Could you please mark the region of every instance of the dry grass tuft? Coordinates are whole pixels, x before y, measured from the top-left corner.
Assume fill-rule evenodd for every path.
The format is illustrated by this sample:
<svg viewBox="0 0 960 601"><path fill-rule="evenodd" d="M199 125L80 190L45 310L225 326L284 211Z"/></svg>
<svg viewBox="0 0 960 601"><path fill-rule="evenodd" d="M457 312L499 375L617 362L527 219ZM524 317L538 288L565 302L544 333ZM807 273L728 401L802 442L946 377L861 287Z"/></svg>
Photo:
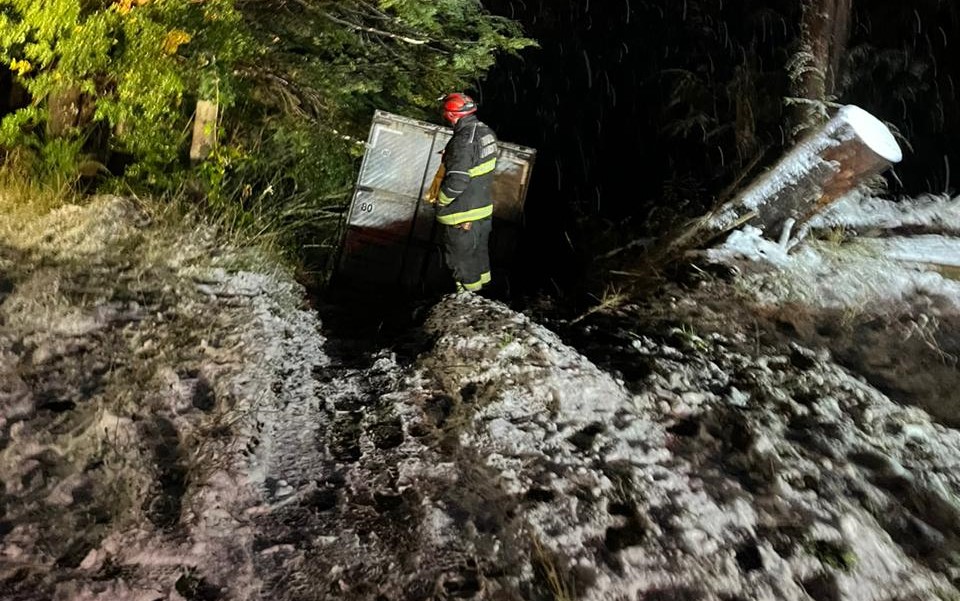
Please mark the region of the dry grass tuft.
<svg viewBox="0 0 960 601"><path fill-rule="evenodd" d="M0 238L14 243L21 239L25 228L37 223L41 218L57 208L77 199L62 192L39 187L16 174L11 173L0 167Z"/></svg>
<svg viewBox="0 0 960 601"><path fill-rule="evenodd" d="M631 300L631 296L627 291L615 286L608 286L603 295L602 298L598 299L598 303L579 316L572 320L570 324L575 324L597 313L602 313L617 309Z"/></svg>
<svg viewBox="0 0 960 601"><path fill-rule="evenodd" d="M572 576L562 569L553 553L546 548L536 534L531 533L529 536L531 545L531 558L535 569L545 582L554 601L573 601L577 598Z"/></svg>

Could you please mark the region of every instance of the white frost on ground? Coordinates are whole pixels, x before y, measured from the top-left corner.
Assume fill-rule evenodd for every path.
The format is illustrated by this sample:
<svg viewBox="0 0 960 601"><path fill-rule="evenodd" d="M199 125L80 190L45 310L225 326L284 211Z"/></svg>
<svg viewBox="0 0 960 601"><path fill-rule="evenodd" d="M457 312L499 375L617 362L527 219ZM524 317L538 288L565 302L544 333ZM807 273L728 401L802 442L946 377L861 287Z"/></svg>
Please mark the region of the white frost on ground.
<svg viewBox="0 0 960 601"><path fill-rule="evenodd" d="M795 346L792 355L744 355L721 335L678 333L676 346L635 335L625 337L621 353L649 366L650 375L632 383L633 393L544 328L498 304L478 297L458 296L445 299L434 310L425 328L437 337L433 348L421 358L420 386L433 382L449 392L478 391L462 401L476 408L459 432L460 448L483 460L500 490L523 500L515 509L515 528L535 547L539 544L578 599L745 599L771 601L822 599L871 600L898 598L935 599L955 592L947 577L918 560L914 545L932 545L953 535L960 481L950 468L960 457L960 433L934 425L921 410L900 407L829 361L829 357ZM910 536L913 505L897 496L901 487L936 509L921 517L935 525ZM466 528L460 536L476 531L469 520ZM497 598L495 587L484 598Z"/></svg>
<svg viewBox="0 0 960 601"><path fill-rule="evenodd" d="M264 476L249 465L245 453L262 442L267 455L275 439L258 440L260 410L304 403L312 392L312 367L325 361L316 313L303 309L303 289L274 264L217 245L208 233L157 229L128 201L104 196L85 206L60 208L0 242L0 598L15 600L133 601L143 599L260 599L262 587L253 550L256 532L248 511L261 505ZM311 445L301 428L288 433Z"/></svg>
<svg viewBox="0 0 960 601"><path fill-rule="evenodd" d="M723 244L707 251L708 260L736 265L745 275L742 285L768 303L793 301L823 308L861 308L871 305L903 301L920 296L941 299L946 305L955 309L960 307L960 282L943 276L930 265L960 265L960 239L941 235L887 238L858 237L844 243L812 240L798 245L788 253L779 245L765 238L757 228L746 226L731 233ZM933 226L952 229L960 225L959 200L931 197L897 203L862 197L843 201L815 220L816 227L893 228L904 226Z"/></svg>
<svg viewBox="0 0 960 601"><path fill-rule="evenodd" d="M582 334L635 373L616 376L526 316L476 295L449 295L431 310L414 364L385 349L357 361L320 335L317 316L300 305L301 289L285 275L173 257L164 265L97 262L105 247L90 239L89 257L80 270L51 273L40 263L1 283L0 371L16 375L0 391L8 406L0 427L10 437L1 450L6 533L0 535L0 571L34 579L14 591L85 600L187 599L506 599L831 601L948 600L960 596L960 432L937 423L919 407L901 406L830 357L796 344L769 345L736 318L763 319L736 299L716 308L725 330L705 318L708 303L735 294L722 284L698 297L688 290L657 309L661 318L684 324L661 333L642 330L646 316L638 309L614 324L586 325ZM960 283L883 258L853 244L810 243L788 254L747 227L710 256L742 266L744 286L774 307L796 299L815 307L860 309L872 303L936 298L941 313L957 310ZM79 392L99 355L123 358L104 373L138 389L133 402L82 424L96 441L107 424L124 447L134 518L79 547L62 540L31 546L56 519L86 515L63 506L99 497L74 484L98 464L39 452L77 412L92 399ZM139 299L119 306L89 295L91 279L109 300L121 280ZM76 302L98 327L90 332L51 327L76 313ZM26 260L20 253L0 248L0 268ZM110 408L115 396L108 387L95 398ZM52 511L25 513L26 501Z"/></svg>

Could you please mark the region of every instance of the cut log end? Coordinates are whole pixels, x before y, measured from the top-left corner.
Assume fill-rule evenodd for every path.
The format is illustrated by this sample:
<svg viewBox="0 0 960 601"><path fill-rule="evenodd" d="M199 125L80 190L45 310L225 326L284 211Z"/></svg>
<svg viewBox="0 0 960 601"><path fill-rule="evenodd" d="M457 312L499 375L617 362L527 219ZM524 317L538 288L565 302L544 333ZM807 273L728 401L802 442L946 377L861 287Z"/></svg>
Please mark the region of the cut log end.
<svg viewBox="0 0 960 601"><path fill-rule="evenodd" d="M859 107L849 105L841 108L833 118L809 134L773 166L733 199L716 208L703 218L677 231L667 235L654 251L653 256L666 258L681 256L683 250L708 244L723 233L747 223L772 236L778 236L782 245L789 248L793 232L803 232L806 221L832 203L854 190L865 180L882 172L903 157L900 147L890 130L883 122Z"/></svg>
<svg viewBox="0 0 960 601"><path fill-rule="evenodd" d="M892 163L899 163L903 157L901 148L888 127L873 115L861 108L853 105L846 105L839 110L837 117L846 121L862 142L871 150L884 159Z"/></svg>

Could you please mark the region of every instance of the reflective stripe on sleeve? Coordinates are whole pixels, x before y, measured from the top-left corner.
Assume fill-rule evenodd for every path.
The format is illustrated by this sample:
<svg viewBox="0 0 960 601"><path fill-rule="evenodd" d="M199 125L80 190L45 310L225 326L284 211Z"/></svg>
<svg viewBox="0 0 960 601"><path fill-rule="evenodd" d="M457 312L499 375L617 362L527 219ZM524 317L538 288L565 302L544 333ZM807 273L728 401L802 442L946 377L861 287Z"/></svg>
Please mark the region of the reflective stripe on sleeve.
<svg viewBox="0 0 960 601"><path fill-rule="evenodd" d="M497 161L496 157L495 157L470 169L468 174L472 177L477 177L494 171Z"/></svg>

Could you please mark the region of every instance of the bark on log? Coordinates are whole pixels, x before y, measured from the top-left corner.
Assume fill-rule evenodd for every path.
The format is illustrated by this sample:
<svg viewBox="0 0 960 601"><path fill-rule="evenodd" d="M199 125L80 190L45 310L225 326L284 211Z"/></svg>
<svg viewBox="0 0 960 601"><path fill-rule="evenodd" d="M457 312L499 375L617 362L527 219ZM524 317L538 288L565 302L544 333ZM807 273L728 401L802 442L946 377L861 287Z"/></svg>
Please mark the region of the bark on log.
<svg viewBox="0 0 960 601"><path fill-rule="evenodd" d="M654 253L654 260L666 260L681 255L684 251L706 244L718 236L743 224L749 224L759 228L771 239L778 239L787 220L794 220L797 231L814 215L852 190L865 179L880 173L902 159L902 152L890 131L877 119L859 107L849 105L844 107L828 122L802 140L775 165L736 197L668 238Z"/></svg>
<svg viewBox="0 0 960 601"><path fill-rule="evenodd" d="M837 95L841 69L846 50L852 18L852 0L807 0L803 7L801 47L802 72L794 85L796 96L813 102L798 104L795 118L795 130L800 137L828 120L817 105Z"/></svg>
<svg viewBox="0 0 960 601"><path fill-rule="evenodd" d="M219 105L215 101L205 100L198 100L196 110L190 151L189 156L192 161L201 161L207 158L216 146L217 138L217 125L219 114Z"/></svg>

